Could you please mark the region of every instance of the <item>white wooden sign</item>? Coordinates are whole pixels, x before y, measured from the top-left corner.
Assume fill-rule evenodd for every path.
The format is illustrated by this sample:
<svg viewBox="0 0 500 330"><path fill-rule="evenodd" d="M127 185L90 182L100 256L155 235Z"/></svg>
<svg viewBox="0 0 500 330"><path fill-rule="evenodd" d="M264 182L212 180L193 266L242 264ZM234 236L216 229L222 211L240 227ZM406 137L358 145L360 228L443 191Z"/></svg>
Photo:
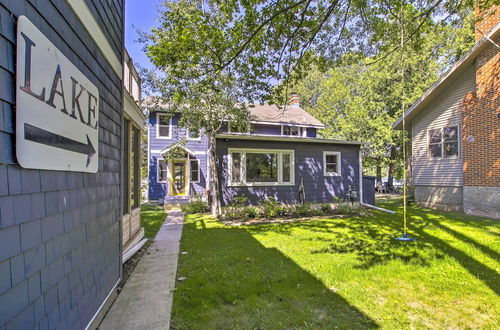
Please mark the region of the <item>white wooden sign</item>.
<svg viewBox="0 0 500 330"><path fill-rule="evenodd" d="M29 168L97 173L98 168L98 139L99 95L97 87L51 43L25 15L18 18L17 39L16 123L16 153L18 161L22 167Z"/></svg>

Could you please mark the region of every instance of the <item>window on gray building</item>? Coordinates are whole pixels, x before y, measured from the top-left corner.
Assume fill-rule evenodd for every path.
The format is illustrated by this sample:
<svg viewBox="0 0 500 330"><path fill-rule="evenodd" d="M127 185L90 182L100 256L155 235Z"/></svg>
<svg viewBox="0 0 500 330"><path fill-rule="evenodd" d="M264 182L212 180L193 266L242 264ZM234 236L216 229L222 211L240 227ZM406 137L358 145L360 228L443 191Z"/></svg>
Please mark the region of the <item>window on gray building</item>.
<svg viewBox="0 0 500 330"><path fill-rule="evenodd" d="M458 157L458 126L451 126L440 129L432 129L428 131L429 139L429 144L428 149L430 158L443 158Z"/></svg>

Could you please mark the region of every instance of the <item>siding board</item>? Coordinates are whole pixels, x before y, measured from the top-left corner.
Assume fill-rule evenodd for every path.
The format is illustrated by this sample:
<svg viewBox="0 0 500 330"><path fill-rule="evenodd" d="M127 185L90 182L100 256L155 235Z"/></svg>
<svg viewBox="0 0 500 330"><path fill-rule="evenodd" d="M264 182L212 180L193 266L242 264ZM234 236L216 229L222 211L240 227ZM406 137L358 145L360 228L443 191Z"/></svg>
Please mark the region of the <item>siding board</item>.
<svg viewBox="0 0 500 330"><path fill-rule="evenodd" d="M413 181L415 185L450 186L463 186L463 161L461 147L461 127L462 123L461 114L461 107L465 95L475 89L475 79L474 66L472 65L441 95L430 103L412 122L412 153ZM459 126L459 158L428 159L428 130L431 129L447 127L448 126Z"/></svg>
<svg viewBox="0 0 500 330"><path fill-rule="evenodd" d="M19 326L38 329L48 326L55 328L85 327L120 277L120 182L122 102L122 81L107 61L84 26L65 0L13 0L0 3L0 51L4 62L0 61L0 80L5 79L5 84L0 83L0 116L4 117L0 124L0 167L8 176L0 175L0 185L9 189L0 189L0 230L0 264L7 262L13 266L11 285L0 293L0 329ZM15 111L14 87L15 75L14 59L16 47L15 40L16 21L19 15L26 15L100 91L99 144L102 148L99 154L99 172L95 174L40 170L24 170L17 165L15 157L15 133L13 124ZM110 20L104 15L102 23L106 25L116 25L117 30L123 29L122 20ZM93 5L105 12L111 9L94 0ZM77 274L71 286L66 285L69 274ZM118 54L121 59L123 41L120 33ZM122 8L122 0L113 0L118 3L112 8ZM105 191L97 199L97 192Z"/></svg>
<svg viewBox="0 0 500 330"><path fill-rule="evenodd" d="M303 178L306 201L315 202L332 202L334 195L345 199L349 184L359 191L359 145L327 144L299 142L246 140L230 140L218 139L217 153L219 182L221 187L222 204L226 205L238 196L246 196L252 204L256 204L261 200L271 197L284 203L297 203L299 199L299 184ZM228 148L292 149L295 153L295 184L291 186L280 186L234 187L228 186L227 161ZM323 176L323 151L341 151L341 176Z"/></svg>

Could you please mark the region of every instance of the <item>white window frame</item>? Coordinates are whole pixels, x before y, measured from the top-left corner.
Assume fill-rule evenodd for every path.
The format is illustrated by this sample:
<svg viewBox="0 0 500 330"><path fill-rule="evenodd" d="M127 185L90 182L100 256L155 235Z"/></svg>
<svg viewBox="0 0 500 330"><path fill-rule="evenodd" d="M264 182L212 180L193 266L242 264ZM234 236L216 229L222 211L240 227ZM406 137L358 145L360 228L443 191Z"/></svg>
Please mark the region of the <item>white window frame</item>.
<svg viewBox="0 0 500 330"><path fill-rule="evenodd" d="M448 159L459 159L461 154L460 128L458 124L453 124L438 128L427 128L427 156L428 160L432 161ZM444 143L445 145L444 136L444 128L456 127L457 131L457 155L445 157L444 154ZM441 134L441 142L439 143L441 146L441 157L431 157L431 151L430 147L431 143L431 136L430 132L434 130L440 130ZM433 143L436 144L438 143Z"/></svg>
<svg viewBox="0 0 500 330"><path fill-rule="evenodd" d="M341 176L341 152L335 151L323 151L323 170L324 176ZM326 164L326 156L328 155L333 155L337 156L337 170L335 173L327 172L326 169L327 169Z"/></svg>
<svg viewBox="0 0 500 330"><path fill-rule="evenodd" d="M156 170L157 174L157 183L167 183L169 182L170 174L169 161L166 160L160 157L158 157L157 160L157 166ZM164 160L166 164L166 170L163 170L167 172L167 179L166 181L162 181L161 179L160 172L160 161Z"/></svg>
<svg viewBox="0 0 500 330"><path fill-rule="evenodd" d="M229 186L295 186L295 153L293 149L263 149L241 148L228 148L228 169L229 179L228 177ZM275 153L278 157L278 182L246 182L246 153ZM241 182L233 183L232 180L233 177L232 172L233 169L232 162L233 164L232 153L240 153L241 155L240 171ZM283 182L283 170L282 155L284 154L290 154L290 182Z"/></svg>
<svg viewBox="0 0 500 330"><path fill-rule="evenodd" d="M199 134L198 138L190 138L189 135L190 130L188 127L186 130L186 139L189 141L201 141L201 130L199 130Z"/></svg>
<svg viewBox="0 0 500 330"><path fill-rule="evenodd" d="M163 113L159 113L159 111L156 115L156 138L159 139L172 139L172 134L173 128L172 121L172 117L170 117L169 122L169 135L167 136L160 136L160 116L169 116L169 114ZM161 125L164 126L166 125Z"/></svg>
<svg viewBox="0 0 500 330"><path fill-rule="evenodd" d="M189 163L189 181L192 183L199 183L200 181L200 160L198 159L188 159ZM191 180L191 162L197 162L198 164L198 170L197 168L198 176L198 180L195 181Z"/></svg>
<svg viewBox="0 0 500 330"><path fill-rule="evenodd" d="M281 125L281 136L298 137L302 137L302 127L297 125L285 125ZM288 127L296 127L298 130L298 134L296 135L285 135L284 132L284 128L285 126Z"/></svg>

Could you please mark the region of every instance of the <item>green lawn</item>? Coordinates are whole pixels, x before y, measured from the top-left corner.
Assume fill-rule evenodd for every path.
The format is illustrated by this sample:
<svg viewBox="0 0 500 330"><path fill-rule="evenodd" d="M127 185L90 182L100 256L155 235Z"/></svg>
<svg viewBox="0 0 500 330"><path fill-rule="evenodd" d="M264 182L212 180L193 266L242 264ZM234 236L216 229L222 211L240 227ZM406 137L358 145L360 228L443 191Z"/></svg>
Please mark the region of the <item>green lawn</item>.
<svg viewBox="0 0 500 330"><path fill-rule="evenodd" d="M149 239L153 239L156 235L164 221L166 217L166 214L164 208L160 206L156 206L149 204L145 204L141 206L141 226L144 227L145 237Z"/></svg>
<svg viewBox="0 0 500 330"><path fill-rule="evenodd" d="M208 216L192 215L187 217L182 236L181 250L189 253L180 255L178 275L186 277L186 281L178 282L174 297L172 327L179 329L223 328L240 329L327 328L496 328L500 322L500 279L499 275L500 229L499 222L483 218L412 208L410 229L417 242L398 242L393 239L400 235L401 209L393 200L380 206L399 210L397 215L374 211L372 216L302 222L234 227L225 226Z"/></svg>

